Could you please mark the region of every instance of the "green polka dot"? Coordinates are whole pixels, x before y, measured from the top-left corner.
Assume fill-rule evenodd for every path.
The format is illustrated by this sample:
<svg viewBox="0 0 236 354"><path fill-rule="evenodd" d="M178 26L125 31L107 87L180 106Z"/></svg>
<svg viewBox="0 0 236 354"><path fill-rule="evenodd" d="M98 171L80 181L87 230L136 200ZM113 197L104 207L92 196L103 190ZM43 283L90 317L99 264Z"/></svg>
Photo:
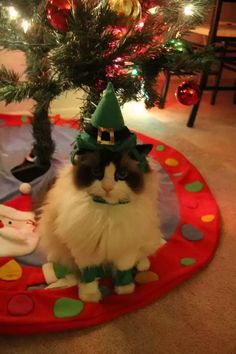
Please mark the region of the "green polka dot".
<svg viewBox="0 0 236 354"><path fill-rule="evenodd" d="M60 298L55 302L53 312L54 310L54 316L58 318L65 318L77 316L79 314L83 311L84 305L82 301L74 299L68 298Z"/></svg>
<svg viewBox="0 0 236 354"><path fill-rule="evenodd" d="M23 122L27 122L28 121L28 117L24 115L22 116L21 117L21 121Z"/></svg>
<svg viewBox="0 0 236 354"><path fill-rule="evenodd" d="M199 192L203 189L204 185L200 182L198 181L196 181L185 185L185 189L190 192Z"/></svg>
<svg viewBox="0 0 236 354"><path fill-rule="evenodd" d="M165 146L163 145L158 145L156 148L157 151L161 152L165 150Z"/></svg>
<svg viewBox="0 0 236 354"><path fill-rule="evenodd" d="M190 266L195 264L196 262L197 261L193 258L182 258L180 261L181 265L186 266Z"/></svg>

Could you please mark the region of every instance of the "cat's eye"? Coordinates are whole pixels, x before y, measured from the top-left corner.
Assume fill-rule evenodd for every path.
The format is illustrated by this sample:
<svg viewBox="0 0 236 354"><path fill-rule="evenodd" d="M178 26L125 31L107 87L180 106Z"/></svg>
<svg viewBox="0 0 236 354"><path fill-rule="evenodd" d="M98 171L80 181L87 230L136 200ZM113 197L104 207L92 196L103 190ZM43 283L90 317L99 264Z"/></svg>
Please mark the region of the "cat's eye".
<svg viewBox="0 0 236 354"><path fill-rule="evenodd" d="M92 175L96 178L100 180L103 178L103 174L100 168L98 167L93 167L91 170Z"/></svg>
<svg viewBox="0 0 236 354"><path fill-rule="evenodd" d="M8 224L12 224L12 221L8 221Z"/></svg>
<svg viewBox="0 0 236 354"><path fill-rule="evenodd" d="M128 176L128 171L124 169L120 170L118 170L115 175L115 178L118 180L125 180Z"/></svg>

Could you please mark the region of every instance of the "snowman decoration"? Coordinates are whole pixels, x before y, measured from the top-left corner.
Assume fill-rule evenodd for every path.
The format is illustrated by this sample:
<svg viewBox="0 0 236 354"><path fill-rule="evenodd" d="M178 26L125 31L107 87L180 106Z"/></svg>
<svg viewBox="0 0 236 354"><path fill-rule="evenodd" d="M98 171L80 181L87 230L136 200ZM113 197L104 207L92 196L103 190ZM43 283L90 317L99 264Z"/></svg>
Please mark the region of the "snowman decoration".
<svg viewBox="0 0 236 354"><path fill-rule="evenodd" d="M31 188L29 184L23 183L20 188L21 195L3 204L0 204L0 257L11 257L24 256L32 253L36 249L38 244L39 238L36 231L36 227L35 216L32 210L32 199L30 194Z"/></svg>

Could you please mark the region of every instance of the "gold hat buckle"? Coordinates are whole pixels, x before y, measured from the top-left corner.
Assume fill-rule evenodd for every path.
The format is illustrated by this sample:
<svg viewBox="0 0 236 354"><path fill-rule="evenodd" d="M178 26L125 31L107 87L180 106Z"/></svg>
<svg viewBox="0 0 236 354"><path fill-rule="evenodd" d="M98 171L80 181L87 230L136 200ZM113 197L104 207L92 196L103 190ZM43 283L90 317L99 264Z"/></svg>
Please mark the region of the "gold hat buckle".
<svg viewBox="0 0 236 354"><path fill-rule="evenodd" d="M115 145L115 141L114 130L113 128L107 128L99 127L98 129L97 138L97 142L98 144L111 145ZM109 135L109 140L103 140L102 136L104 132L107 132Z"/></svg>

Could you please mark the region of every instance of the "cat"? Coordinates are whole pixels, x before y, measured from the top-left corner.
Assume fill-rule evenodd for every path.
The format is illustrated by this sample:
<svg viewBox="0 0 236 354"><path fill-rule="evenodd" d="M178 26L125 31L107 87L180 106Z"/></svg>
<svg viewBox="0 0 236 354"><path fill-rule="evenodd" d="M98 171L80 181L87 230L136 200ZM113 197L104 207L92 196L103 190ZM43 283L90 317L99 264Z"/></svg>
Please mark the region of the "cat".
<svg viewBox="0 0 236 354"><path fill-rule="evenodd" d="M153 255L162 244L162 235L160 229L160 221L157 206L157 200L159 185L157 174L147 162L147 172L142 172L137 161L130 153L126 152L115 153L105 149L95 151L83 151L78 155L74 165L68 164L61 170L51 190L49 191L43 206L38 228L41 239L41 245L47 253L49 261L59 263L78 273L79 270L110 264L119 272L126 272L135 266L141 271L149 269L150 265L149 256ZM80 281L79 288L79 296L83 301L92 302L97 302L101 300L101 295L98 284L98 280L95 276L91 281L86 282ZM115 290L117 294L127 294L133 292L135 287L134 282L128 284L116 285ZM137 145L136 148L141 155L145 156L150 152L152 145Z"/></svg>

